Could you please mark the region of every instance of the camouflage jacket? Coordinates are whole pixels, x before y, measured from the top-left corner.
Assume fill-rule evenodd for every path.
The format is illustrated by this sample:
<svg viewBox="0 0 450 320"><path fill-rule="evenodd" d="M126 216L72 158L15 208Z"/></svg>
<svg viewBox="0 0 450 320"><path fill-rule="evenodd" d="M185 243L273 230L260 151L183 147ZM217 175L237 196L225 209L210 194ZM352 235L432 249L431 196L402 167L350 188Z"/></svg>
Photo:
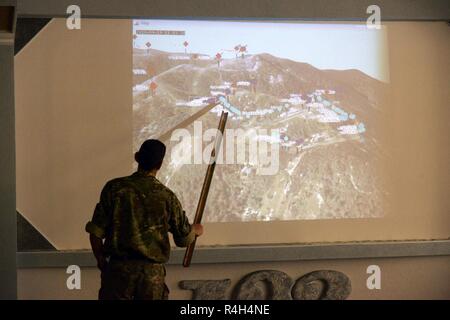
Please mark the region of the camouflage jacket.
<svg viewBox="0 0 450 320"><path fill-rule="evenodd" d="M185 247L194 240L195 236L187 217L176 195L153 176L147 176L144 172L138 171L130 176L114 179L106 183L101 193L100 200L95 209L92 220L88 222L85 228L87 232L105 240L105 254L109 256L126 257L130 258L137 257L147 258L157 263L164 263L168 261L170 252L170 246L168 232L172 233L176 246Z"/></svg>

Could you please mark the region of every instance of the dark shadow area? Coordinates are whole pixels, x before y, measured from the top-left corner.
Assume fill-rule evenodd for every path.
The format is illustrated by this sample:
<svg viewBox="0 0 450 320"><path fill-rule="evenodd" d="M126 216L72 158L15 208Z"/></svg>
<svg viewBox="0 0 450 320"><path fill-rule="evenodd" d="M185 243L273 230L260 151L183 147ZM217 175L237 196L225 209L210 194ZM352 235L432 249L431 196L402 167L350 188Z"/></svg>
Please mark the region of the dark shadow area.
<svg viewBox="0 0 450 320"><path fill-rule="evenodd" d="M18 212L17 213L17 252L32 251L55 251L56 249L43 235Z"/></svg>

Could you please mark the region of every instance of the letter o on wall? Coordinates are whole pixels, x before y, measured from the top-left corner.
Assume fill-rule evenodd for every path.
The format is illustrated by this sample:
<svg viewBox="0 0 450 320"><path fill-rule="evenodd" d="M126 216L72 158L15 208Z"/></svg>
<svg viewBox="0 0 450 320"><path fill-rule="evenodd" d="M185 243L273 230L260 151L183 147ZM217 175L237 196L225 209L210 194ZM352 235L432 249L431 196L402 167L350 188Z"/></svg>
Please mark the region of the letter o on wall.
<svg viewBox="0 0 450 320"><path fill-rule="evenodd" d="M246 275L239 283L236 287L235 294L235 299L240 300L291 300L290 291L293 281L286 273L274 270L260 270Z"/></svg>
<svg viewBox="0 0 450 320"><path fill-rule="evenodd" d="M340 272L331 270L319 270L307 274L298 279L294 285L291 292L293 299L298 300L344 300L351 294L351 281L346 275Z"/></svg>

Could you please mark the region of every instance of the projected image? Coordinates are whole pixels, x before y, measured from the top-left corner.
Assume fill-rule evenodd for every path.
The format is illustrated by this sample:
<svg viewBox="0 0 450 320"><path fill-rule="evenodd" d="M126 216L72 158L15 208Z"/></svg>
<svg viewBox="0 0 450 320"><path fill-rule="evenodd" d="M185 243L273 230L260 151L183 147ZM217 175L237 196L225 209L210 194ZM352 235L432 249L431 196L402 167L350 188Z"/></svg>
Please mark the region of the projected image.
<svg viewBox="0 0 450 320"><path fill-rule="evenodd" d="M227 222L382 217L383 188L377 177L377 162L383 154L378 144L376 127L381 118L380 101L388 81L385 46L385 31L368 30L365 25L211 21L135 20L133 26L133 122L134 151L145 139L158 138L164 141L168 147L167 157L158 178L178 195L189 217L193 219L207 164L195 162L195 152L181 152L185 157L172 157L177 148L187 148L178 140L171 139L175 129L186 129L192 136L188 149L200 150L211 142L202 140L205 130L217 127L222 110L229 112L227 129L236 134L237 139L230 139L225 133L223 149L224 162L217 165L203 218L203 222ZM267 153L264 163L250 156L254 150L250 146L254 141L260 153L263 146ZM243 142L247 149L237 157Z"/></svg>

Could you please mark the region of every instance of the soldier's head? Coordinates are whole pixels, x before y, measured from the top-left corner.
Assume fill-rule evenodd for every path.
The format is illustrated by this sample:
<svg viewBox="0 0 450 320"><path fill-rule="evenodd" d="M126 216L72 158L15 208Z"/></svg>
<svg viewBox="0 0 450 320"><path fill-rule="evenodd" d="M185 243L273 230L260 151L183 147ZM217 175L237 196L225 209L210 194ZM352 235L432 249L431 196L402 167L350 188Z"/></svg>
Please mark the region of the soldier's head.
<svg viewBox="0 0 450 320"><path fill-rule="evenodd" d="M135 153L135 159L139 165L139 169L147 171L157 171L161 168L162 164L166 151L166 146L161 141L153 139L149 139L144 142L141 146L138 152Z"/></svg>

